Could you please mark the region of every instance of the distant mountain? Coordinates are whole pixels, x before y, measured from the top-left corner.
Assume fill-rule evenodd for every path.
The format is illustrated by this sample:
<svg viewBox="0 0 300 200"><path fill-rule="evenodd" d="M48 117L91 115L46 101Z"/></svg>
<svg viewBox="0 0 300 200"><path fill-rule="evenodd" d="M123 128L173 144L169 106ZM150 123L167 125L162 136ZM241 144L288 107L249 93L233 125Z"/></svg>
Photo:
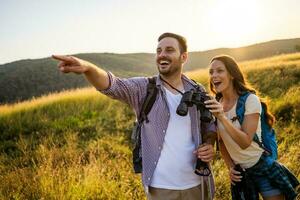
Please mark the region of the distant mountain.
<svg viewBox="0 0 300 200"><path fill-rule="evenodd" d="M65 75L60 73L57 69L57 62L50 58L44 58L42 59L28 59L0 65L0 103L10 103L25 100L33 97L37 97L52 92L66 90L72 88L86 87L88 84L83 76L79 76L72 74ZM193 52L189 53L189 61L183 70L188 71L206 67L213 56L220 54L228 54L240 61L262 58L271 56L299 51L300 43L300 38L295 39L276 40L238 48L221 48L207 51ZM156 74L155 54L146 53L124 54L102 53L88 53L84 54L77 54L76 56L94 63L104 69L112 72L116 75L123 77L151 75Z"/></svg>
<svg viewBox="0 0 300 200"><path fill-rule="evenodd" d="M199 52L191 52L189 55L189 61L187 64L186 70L190 71L199 68L203 68L207 66L211 58L219 54L227 54L232 56L238 61L242 61L255 59L264 58L272 56L300 51L300 38L296 38L294 39L274 40L272 41L261 43L243 47L237 48L222 48L205 51Z"/></svg>

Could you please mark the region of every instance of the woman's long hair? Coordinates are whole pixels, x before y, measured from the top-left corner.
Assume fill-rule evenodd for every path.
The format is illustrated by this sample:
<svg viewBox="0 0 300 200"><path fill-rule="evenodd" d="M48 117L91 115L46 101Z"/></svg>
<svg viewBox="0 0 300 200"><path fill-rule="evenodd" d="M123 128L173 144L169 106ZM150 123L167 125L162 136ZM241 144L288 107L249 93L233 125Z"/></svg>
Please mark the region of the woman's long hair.
<svg viewBox="0 0 300 200"><path fill-rule="evenodd" d="M216 60L220 61L224 64L226 69L233 78L233 86L235 90L239 96L243 94L245 92L249 92L253 93L257 95L257 93L255 89L251 87L249 83L248 83L234 58L231 57L227 55L220 55L213 57L211 61L209 62L211 63ZM269 126L272 127L275 121L275 117L269 112L268 108L267 103L263 101L260 99L261 102L266 114L267 120L266 120ZM216 95L216 99L218 100L222 97L222 93L217 93L212 82L212 80L210 80L210 90Z"/></svg>

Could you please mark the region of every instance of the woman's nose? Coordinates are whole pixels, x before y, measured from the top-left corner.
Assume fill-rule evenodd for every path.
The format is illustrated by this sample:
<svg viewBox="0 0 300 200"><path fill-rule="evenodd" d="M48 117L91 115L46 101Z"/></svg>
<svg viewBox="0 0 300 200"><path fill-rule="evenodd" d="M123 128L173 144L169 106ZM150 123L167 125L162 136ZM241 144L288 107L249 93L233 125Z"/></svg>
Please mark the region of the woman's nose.
<svg viewBox="0 0 300 200"><path fill-rule="evenodd" d="M211 78L212 78L216 77L216 73L213 71L212 70L209 74Z"/></svg>

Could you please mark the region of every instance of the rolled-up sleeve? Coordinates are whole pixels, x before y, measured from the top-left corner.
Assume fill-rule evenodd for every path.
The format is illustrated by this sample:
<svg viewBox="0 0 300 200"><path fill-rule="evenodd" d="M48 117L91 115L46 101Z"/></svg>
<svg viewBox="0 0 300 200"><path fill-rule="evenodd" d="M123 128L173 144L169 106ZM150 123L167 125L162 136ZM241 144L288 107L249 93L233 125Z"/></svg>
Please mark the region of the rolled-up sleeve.
<svg viewBox="0 0 300 200"><path fill-rule="evenodd" d="M106 72L108 73L109 81L109 87L103 90L98 90L102 93L114 99L115 99L119 100L128 104L136 110L139 110L139 108L143 99L146 95L147 89L148 79L144 77L124 78L120 78L115 76L110 72Z"/></svg>
<svg viewBox="0 0 300 200"><path fill-rule="evenodd" d="M108 96L111 96L110 93L113 93L114 88L112 88L113 82L115 80L115 76L110 72L107 72L107 73L109 80L109 84L108 88L101 90L97 90L104 94Z"/></svg>

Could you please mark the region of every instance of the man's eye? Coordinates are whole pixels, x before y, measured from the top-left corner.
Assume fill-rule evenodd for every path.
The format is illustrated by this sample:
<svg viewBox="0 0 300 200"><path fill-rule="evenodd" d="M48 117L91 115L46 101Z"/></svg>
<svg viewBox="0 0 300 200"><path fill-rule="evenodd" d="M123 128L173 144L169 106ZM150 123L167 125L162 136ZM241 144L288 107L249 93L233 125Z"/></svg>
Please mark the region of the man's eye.
<svg viewBox="0 0 300 200"><path fill-rule="evenodd" d="M174 51L174 49L170 48L165 51L170 52Z"/></svg>

